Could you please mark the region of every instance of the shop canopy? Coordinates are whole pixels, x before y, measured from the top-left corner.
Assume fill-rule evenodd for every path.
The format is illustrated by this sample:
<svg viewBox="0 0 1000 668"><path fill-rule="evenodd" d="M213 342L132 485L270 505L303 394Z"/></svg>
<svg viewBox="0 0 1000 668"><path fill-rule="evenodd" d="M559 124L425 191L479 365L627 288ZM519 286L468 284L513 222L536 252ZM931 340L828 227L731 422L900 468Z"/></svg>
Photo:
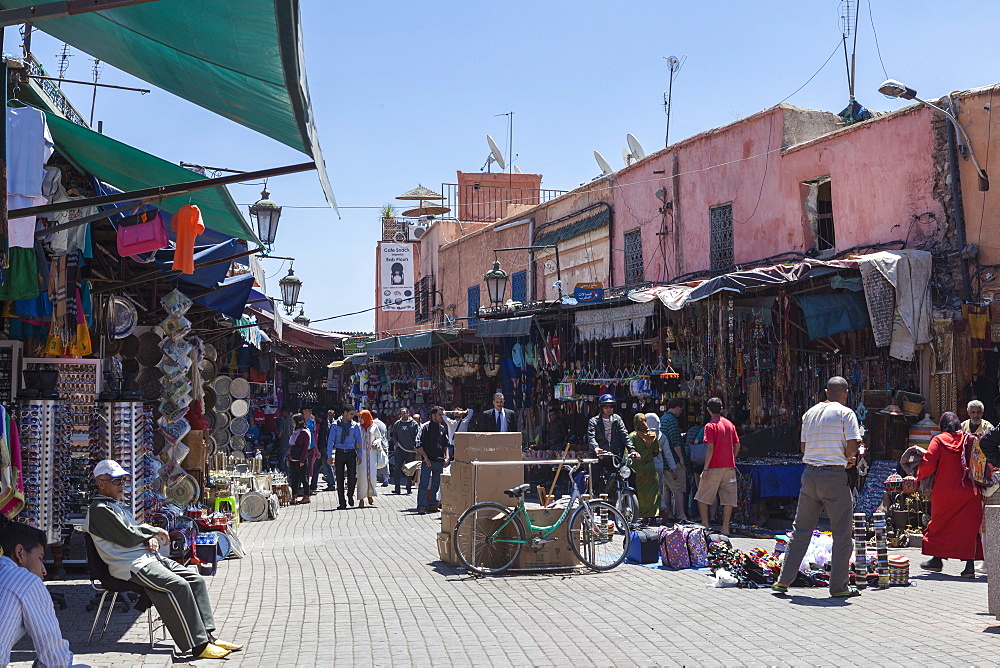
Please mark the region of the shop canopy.
<svg viewBox="0 0 1000 668"><path fill-rule="evenodd" d="M421 332L412 334L386 338L366 343L365 350L367 355L382 355L396 352L426 349L454 341L459 338L458 333L447 330L435 330L431 331Z"/></svg>
<svg viewBox="0 0 1000 668"><path fill-rule="evenodd" d="M533 320L533 316L523 316L519 317L494 320L480 320L476 330L476 336L483 338L492 337L521 337L529 334Z"/></svg>
<svg viewBox="0 0 1000 668"><path fill-rule="evenodd" d="M201 0L160 0L153 2L39 21L35 27L125 72L313 157L328 204L336 208L320 149L306 81L298 0ZM0 0L2 9L23 8L37 4L34 0Z"/></svg>
<svg viewBox="0 0 1000 668"><path fill-rule="evenodd" d="M227 278L218 286L192 297L194 301L213 310L232 318L240 318L247 304L248 298L254 284L254 276L248 273Z"/></svg>
<svg viewBox="0 0 1000 668"><path fill-rule="evenodd" d="M342 348L343 340L350 337L348 335L324 331L301 325L292 321L281 318L281 332L277 332L274 323L274 312L266 298L254 289L248 296L248 311L258 316L258 322L260 327L273 331L279 340L287 344L313 350L334 350Z"/></svg>
<svg viewBox="0 0 1000 668"><path fill-rule="evenodd" d="M164 185L206 179L201 175L69 121L57 115L46 112L46 120L57 150L78 170L124 191L132 191ZM258 243L256 236L242 215L226 187L218 186L163 200L155 206L173 214L189 202L198 206L207 228L233 238Z"/></svg>

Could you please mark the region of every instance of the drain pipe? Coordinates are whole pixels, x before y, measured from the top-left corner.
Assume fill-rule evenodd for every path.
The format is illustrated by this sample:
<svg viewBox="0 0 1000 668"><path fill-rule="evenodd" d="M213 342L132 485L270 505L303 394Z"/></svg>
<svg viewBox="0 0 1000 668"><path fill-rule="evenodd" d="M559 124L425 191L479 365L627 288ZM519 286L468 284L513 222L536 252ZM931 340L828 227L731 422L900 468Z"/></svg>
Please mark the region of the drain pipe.
<svg viewBox="0 0 1000 668"><path fill-rule="evenodd" d="M950 170L951 192L953 203L956 228L956 241L963 287L963 300L966 304L972 301L971 283L968 271L968 263L964 253L966 242L966 232L958 156L957 141L954 125L946 120L949 170ZM954 104L949 94L948 99L950 109L954 115Z"/></svg>

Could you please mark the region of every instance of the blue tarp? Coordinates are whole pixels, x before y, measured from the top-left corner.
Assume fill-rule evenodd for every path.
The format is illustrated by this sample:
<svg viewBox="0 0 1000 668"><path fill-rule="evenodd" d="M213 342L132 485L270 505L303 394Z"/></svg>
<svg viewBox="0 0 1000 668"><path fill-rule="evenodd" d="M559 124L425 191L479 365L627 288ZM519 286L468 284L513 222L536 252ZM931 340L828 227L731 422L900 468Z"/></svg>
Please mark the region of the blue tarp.
<svg viewBox="0 0 1000 668"><path fill-rule="evenodd" d="M254 284L254 278L252 274L248 273L242 275L226 278L220 286L203 295L192 297L194 301L200 304L232 318L241 318Z"/></svg>
<svg viewBox="0 0 1000 668"><path fill-rule="evenodd" d="M805 296L796 298L804 313L809 338L814 339L829 336L843 332L870 328L871 326L866 300L863 292L852 292L813 296Z"/></svg>
<svg viewBox="0 0 1000 668"><path fill-rule="evenodd" d="M191 292L200 292L206 289L218 287L227 277L231 262L218 262L218 263L196 269L194 275L177 275L179 289L183 292L185 286L200 288ZM195 246L194 263L196 267L200 264L221 260L237 255L247 250L245 242L235 239L230 239L222 243L211 246ZM156 252L155 259L147 265L153 268L170 270L172 267L174 251L170 249L163 249Z"/></svg>

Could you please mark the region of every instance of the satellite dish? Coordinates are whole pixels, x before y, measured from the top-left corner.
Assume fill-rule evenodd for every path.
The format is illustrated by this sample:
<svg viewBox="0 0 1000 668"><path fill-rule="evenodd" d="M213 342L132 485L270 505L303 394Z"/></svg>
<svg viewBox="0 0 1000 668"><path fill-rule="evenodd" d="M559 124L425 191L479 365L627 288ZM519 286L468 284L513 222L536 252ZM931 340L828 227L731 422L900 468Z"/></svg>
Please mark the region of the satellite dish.
<svg viewBox="0 0 1000 668"><path fill-rule="evenodd" d="M517 166L515 165L513 168L514 172L518 174L522 174L523 173L521 169Z"/></svg>
<svg viewBox="0 0 1000 668"><path fill-rule="evenodd" d="M599 151L595 150L594 153L594 157L602 171L602 174L606 176L612 174L614 170L610 166L606 160L603 156Z"/></svg>
<svg viewBox="0 0 1000 668"><path fill-rule="evenodd" d="M635 161L638 161L643 159L647 156L636 138L632 133L627 133L627 142L632 155Z"/></svg>
<svg viewBox="0 0 1000 668"><path fill-rule="evenodd" d="M490 158L492 162L496 162L502 170L506 167L506 164L503 155L493 138L489 135L487 135L487 140L491 150L491 154Z"/></svg>
<svg viewBox="0 0 1000 668"><path fill-rule="evenodd" d="M622 149L622 158L624 163L626 167L631 165L634 160L632 154L626 149Z"/></svg>

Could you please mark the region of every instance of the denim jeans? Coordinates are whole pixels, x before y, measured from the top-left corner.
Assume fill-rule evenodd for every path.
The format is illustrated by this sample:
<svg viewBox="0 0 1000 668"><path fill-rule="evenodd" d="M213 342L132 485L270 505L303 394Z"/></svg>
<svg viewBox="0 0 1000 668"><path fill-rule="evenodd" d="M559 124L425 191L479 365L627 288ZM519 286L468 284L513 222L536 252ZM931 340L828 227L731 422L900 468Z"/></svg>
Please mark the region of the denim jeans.
<svg viewBox="0 0 1000 668"><path fill-rule="evenodd" d="M439 489L441 476L444 464L441 462L432 462L429 466L425 463L422 467L418 489L417 504L418 510L427 510L437 505L437 494ZM427 506L428 492L430 497L430 506Z"/></svg>

